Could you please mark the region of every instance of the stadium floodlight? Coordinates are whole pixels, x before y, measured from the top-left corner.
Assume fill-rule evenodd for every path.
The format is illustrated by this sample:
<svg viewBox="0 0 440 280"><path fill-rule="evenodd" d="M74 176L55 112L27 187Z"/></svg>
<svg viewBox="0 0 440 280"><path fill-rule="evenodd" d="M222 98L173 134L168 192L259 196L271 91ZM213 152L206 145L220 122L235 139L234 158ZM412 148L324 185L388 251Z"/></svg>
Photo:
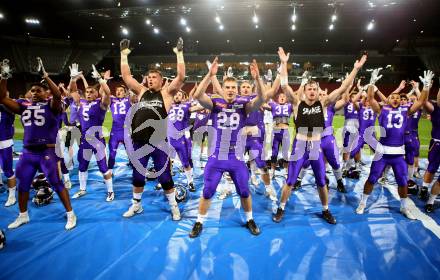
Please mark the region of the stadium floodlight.
<svg viewBox="0 0 440 280"><path fill-rule="evenodd" d="M187 24L187 22L185 18L182 18L180 19L180 23L182 26L186 26Z"/></svg>
<svg viewBox="0 0 440 280"><path fill-rule="evenodd" d="M159 28L155 27L153 30L153 31L155 34L159 34L160 31Z"/></svg>
<svg viewBox="0 0 440 280"><path fill-rule="evenodd" d="M333 30L334 28L334 24L330 24L329 26L329 30Z"/></svg>
<svg viewBox="0 0 440 280"><path fill-rule="evenodd" d="M191 28L187 26L186 28L186 32L189 33L191 32Z"/></svg>
<svg viewBox="0 0 440 280"><path fill-rule="evenodd" d="M257 24L259 20L257 14L256 16L256 12L254 10L254 14L252 18L253 23Z"/></svg>
<svg viewBox="0 0 440 280"><path fill-rule="evenodd" d="M34 18L26 18L25 21L27 24L38 25L40 24L40 21L38 19Z"/></svg>
<svg viewBox="0 0 440 280"><path fill-rule="evenodd" d="M124 35L128 35L129 33L128 29L124 27L123 29L122 27L122 34Z"/></svg>
<svg viewBox="0 0 440 280"><path fill-rule="evenodd" d="M3 13L0 13L0 19L4 19L4 17Z"/></svg>
<svg viewBox="0 0 440 280"><path fill-rule="evenodd" d="M148 25L151 25L151 20L150 19L146 19L145 23Z"/></svg>
<svg viewBox="0 0 440 280"><path fill-rule="evenodd" d="M297 25L293 24L292 23L291 30L296 30L296 26Z"/></svg>
<svg viewBox="0 0 440 280"><path fill-rule="evenodd" d="M219 26L219 30L224 30L224 27L221 23Z"/></svg>
<svg viewBox="0 0 440 280"><path fill-rule="evenodd" d="M367 30L371 31L372 30L374 29L374 24L375 26L374 21L375 20L373 20L369 22L367 26Z"/></svg>
<svg viewBox="0 0 440 280"><path fill-rule="evenodd" d="M335 14L333 14L331 18L331 22L335 22L337 19L337 15Z"/></svg>
<svg viewBox="0 0 440 280"><path fill-rule="evenodd" d="M296 7L294 7L293 13L291 17L292 22L295 23L297 19L296 11Z"/></svg>

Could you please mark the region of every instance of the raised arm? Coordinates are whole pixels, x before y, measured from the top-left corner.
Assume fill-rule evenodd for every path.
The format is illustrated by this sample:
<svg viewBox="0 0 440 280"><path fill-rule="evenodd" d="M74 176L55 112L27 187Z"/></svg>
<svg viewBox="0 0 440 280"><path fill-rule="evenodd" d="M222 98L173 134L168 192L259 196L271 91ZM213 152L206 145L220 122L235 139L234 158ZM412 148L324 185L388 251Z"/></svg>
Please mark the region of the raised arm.
<svg viewBox="0 0 440 280"><path fill-rule="evenodd" d="M46 72L42 61L41 58L37 57L38 64L38 68L40 73L48 85L52 95L52 99L50 104L51 110L58 113L62 112L63 108L62 107L62 98L61 93L58 87L51 79L48 75L48 73Z"/></svg>
<svg viewBox="0 0 440 280"><path fill-rule="evenodd" d="M278 52L279 57L281 62L280 79L280 84L282 89L286 94L292 102L295 105L299 103L299 99L292 89L288 84L288 82L287 63L289 59L290 53L285 54L285 52L282 47L279 47Z"/></svg>
<svg viewBox="0 0 440 280"><path fill-rule="evenodd" d="M324 100L324 105L326 106L330 104L334 104L339 97L344 93L346 89L350 87L353 83L356 76L359 71L363 66L365 63L367 59L367 55L365 53L361 58L360 60L356 60L354 64L353 70L351 72L342 83L340 87L331 92Z"/></svg>
<svg viewBox="0 0 440 280"><path fill-rule="evenodd" d="M183 53L183 39L180 37L177 42L176 47L173 48L173 52L176 54L177 62L177 73L176 77L172 80L168 87L168 93L172 95L173 95L179 90L180 90L184 83L186 73Z"/></svg>
<svg viewBox="0 0 440 280"><path fill-rule="evenodd" d="M399 85L392 93L400 93L404 88L405 90L406 85L406 81L404 80L402 80Z"/></svg>
<svg viewBox="0 0 440 280"><path fill-rule="evenodd" d="M211 79L211 77L216 75L217 74L218 66L218 59L216 56L215 58L209 70L209 71L204 78L200 83L194 93L194 99L198 100L201 106L202 106L207 109L211 110L213 108L213 104L211 99L206 93L206 91L210 83Z"/></svg>
<svg viewBox="0 0 440 280"><path fill-rule="evenodd" d="M376 88L373 84L369 84L368 86L367 93L367 97L369 101L370 105L375 113L379 114L381 110L381 108L374 96L375 91L377 91L377 86Z"/></svg>
<svg viewBox="0 0 440 280"><path fill-rule="evenodd" d="M425 71L424 72L424 78L420 77L421 80L423 84L423 90L422 90L420 98L411 106L408 113L411 115L418 111L426 102L429 94L429 91L432 85L432 81L434 76L433 72L429 70Z"/></svg>
<svg viewBox="0 0 440 280"><path fill-rule="evenodd" d="M280 77L281 76L277 75L271 86L268 88L264 94L266 98L266 100L273 98L278 91L280 87Z"/></svg>
<svg viewBox="0 0 440 280"><path fill-rule="evenodd" d="M120 42L121 60L121 72L122 78L127 87L133 91L138 95L142 94L146 89L146 87L141 84L135 79L132 77L130 68L128 64L128 55L130 54L131 50L129 49L130 41L126 39L124 39Z"/></svg>
<svg viewBox="0 0 440 280"><path fill-rule="evenodd" d="M250 66L250 69L252 77L256 82L257 88L257 96L251 100L251 101L246 104L246 112L248 113L259 110L259 109L266 99L264 93L263 93L265 88L264 83L260 76L258 67L257 63L255 59L254 58Z"/></svg>
<svg viewBox="0 0 440 280"><path fill-rule="evenodd" d="M100 85L100 90L104 93L102 96L101 104L100 105L102 110L107 110L110 103L111 91L107 84L107 81L111 79L110 70L107 70L104 75L104 77L101 77L100 73L96 69L95 65L92 65L92 69L93 69L92 73L92 77L98 81Z"/></svg>
<svg viewBox="0 0 440 280"><path fill-rule="evenodd" d="M349 102L350 98L350 89L348 88L344 93L342 96L342 98L335 103L335 109L336 111L342 108Z"/></svg>
<svg viewBox="0 0 440 280"><path fill-rule="evenodd" d="M5 59L1 62L0 67L0 74L1 78L0 83L0 104L2 104L10 111L17 114L20 114L20 107L18 103L14 100L10 98L9 97L7 91L7 79L8 79L12 76L11 74L11 70L9 64L9 60Z"/></svg>

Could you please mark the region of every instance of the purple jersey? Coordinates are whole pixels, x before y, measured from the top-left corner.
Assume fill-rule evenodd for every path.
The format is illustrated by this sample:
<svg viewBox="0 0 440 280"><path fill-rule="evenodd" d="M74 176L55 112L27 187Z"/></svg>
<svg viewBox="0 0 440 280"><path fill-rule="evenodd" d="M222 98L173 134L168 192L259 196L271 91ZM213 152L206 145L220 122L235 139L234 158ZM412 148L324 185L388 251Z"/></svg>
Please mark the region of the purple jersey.
<svg viewBox="0 0 440 280"><path fill-rule="evenodd" d="M289 118L292 112L292 104L288 103L284 104L279 104L275 102L270 102L269 104L271 108L272 114L275 121L275 118Z"/></svg>
<svg viewBox="0 0 440 280"><path fill-rule="evenodd" d="M213 147L213 155L218 158L219 153L235 156L237 142L240 141L240 137L239 133L244 126L246 117L245 105L249 102L248 99L239 97L229 104L220 96L213 95L212 100L213 104L213 108L211 113L212 125L217 131L215 146ZM243 149L244 147L238 147Z"/></svg>
<svg viewBox="0 0 440 280"><path fill-rule="evenodd" d="M208 122L210 118L210 113L207 112L209 111L203 110L198 112L197 111L193 127L194 131L195 130L201 127L208 125Z"/></svg>
<svg viewBox="0 0 440 280"><path fill-rule="evenodd" d="M123 130L124 128L124 124L126 116L127 113L131 106L130 99L127 97L121 98L111 97L110 105L110 109L112 114L113 121L112 126L112 130Z"/></svg>
<svg viewBox="0 0 440 280"><path fill-rule="evenodd" d="M434 110L431 114L432 129L431 133L431 137L434 139L440 140L440 108L438 104L433 104L434 108Z"/></svg>
<svg viewBox="0 0 440 280"><path fill-rule="evenodd" d="M106 110L101 108L101 100L97 99L93 101L88 101L84 99L80 99L80 106L78 112L79 120L81 125L81 129L82 135L85 135L88 129L92 127L100 127L98 131L102 133L102 127L106 114Z"/></svg>
<svg viewBox="0 0 440 280"><path fill-rule="evenodd" d="M406 127L405 132L417 132L418 130L418 126L419 122L422 112L422 110L417 110L413 115L409 116L408 117L408 121ZM412 106L412 103L409 104Z"/></svg>
<svg viewBox="0 0 440 280"><path fill-rule="evenodd" d="M173 104L170 109L168 115L168 136L174 139L179 139L184 136L184 132L189 126L190 111L191 103L181 103L179 104Z"/></svg>
<svg viewBox="0 0 440 280"><path fill-rule="evenodd" d="M331 127L332 127L333 120L335 113L335 105L333 104L326 108L326 114L324 116L325 121L324 124L324 128Z"/></svg>
<svg viewBox="0 0 440 280"><path fill-rule="evenodd" d="M353 103L351 102L350 102L344 106L344 114L345 120L350 119L358 119L358 112L355 108Z"/></svg>
<svg viewBox="0 0 440 280"><path fill-rule="evenodd" d="M0 137L0 141L9 140L13 138L14 132L14 124L15 116L14 114L9 112L4 106L5 105L0 105L0 132L1 130Z"/></svg>
<svg viewBox="0 0 440 280"><path fill-rule="evenodd" d="M258 110L259 111L250 112L245 121L245 126L259 126L263 125L264 115L264 111ZM242 96L242 98L247 98L248 100L249 101L255 98L256 96L257 95L252 95L250 96Z"/></svg>
<svg viewBox="0 0 440 280"><path fill-rule="evenodd" d="M360 130L362 136L362 132L364 132L367 128L375 125L376 117L377 119L377 114L373 111L371 107L367 107L365 106L361 103L359 103L359 132Z"/></svg>
<svg viewBox="0 0 440 280"><path fill-rule="evenodd" d="M37 102L33 102L25 100L21 100L19 101L21 120L24 130L24 135L23 146L31 146L51 144L55 144L62 112L58 113L53 112L50 106L50 101Z"/></svg>
<svg viewBox="0 0 440 280"><path fill-rule="evenodd" d="M389 105L384 105L379 116L379 125L385 129L386 133L386 137L381 137L379 142L383 145L387 146L396 147L404 145L404 133L408 117L409 106L401 106L394 108Z"/></svg>

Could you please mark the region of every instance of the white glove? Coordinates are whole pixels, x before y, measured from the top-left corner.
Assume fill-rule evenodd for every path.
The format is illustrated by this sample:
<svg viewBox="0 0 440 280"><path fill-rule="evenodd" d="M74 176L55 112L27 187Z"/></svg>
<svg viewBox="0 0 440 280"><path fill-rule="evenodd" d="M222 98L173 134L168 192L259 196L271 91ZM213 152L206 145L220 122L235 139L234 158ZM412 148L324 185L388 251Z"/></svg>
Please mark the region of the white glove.
<svg viewBox="0 0 440 280"><path fill-rule="evenodd" d="M302 75L301 80L301 84L300 86L302 87L306 85L309 80L309 75L308 77L309 72L307 71L305 71Z"/></svg>
<svg viewBox="0 0 440 280"><path fill-rule="evenodd" d="M206 60L206 64L208 68L208 71L211 69L212 63L208 60Z"/></svg>
<svg viewBox="0 0 440 280"><path fill-rule="evenodd" d="M79 77L82 73L82 71L78 71L79 67L79 65L77 63L73 63L70 67L69 65L70 73L70 77L74 79Z"/></svg>
<svg viewBox="0 0 440 280"><path fill-rule="evenodd" d="M92 77L100 83L106 82L107 81L103 79L100 74L97 70L94 64L92 64Z"/></svg>
<svg viewBox="0 0 440 280"><path fill-rule="evenodd" d="M431 87L433 78L434 77L434 73L432 71L428 70L426 71L424 71L424 77L419 76L419 78L425 87L427 88Z"/></svg>
<svg viewBox="0 0 440 280"><path fill-rule="evenodd" d="M380 75L379 77L379 72L383 69L381 68L377 68L373 70L371 75L370 82L371 85L375 85L376 82L380 79L381 79L383 75Z"/></svg>
<svg viewBox="0 0 440 280"><path fill-rule="evenodd" d="M8 79L12 77L11 71L8 59L5 59L1 62L0 67L0 73L1 79Z"/></svg>
<svg viewBox="0 0 440 280"><path fill-rule="evenodd" d="M233 72L232 67L228 67L227 72L227 77L231 78L232 76L233 78Z"/></svg>
<svg viewBox="0 0 440 280"><path fill-rule="evenodd" d="M37 68L37 72L41 74L43 78L47 76L47 72L46 72L42 61L40 57L35 58L37 59L37 64L38 62Z"/></svg>
<svg viewBox="0 0 440 280"><path fill-rule="evenodd" d="M264 77L266 81L271 82L272 80L272 73L271 69L268 69L267 73Z"/></svg>

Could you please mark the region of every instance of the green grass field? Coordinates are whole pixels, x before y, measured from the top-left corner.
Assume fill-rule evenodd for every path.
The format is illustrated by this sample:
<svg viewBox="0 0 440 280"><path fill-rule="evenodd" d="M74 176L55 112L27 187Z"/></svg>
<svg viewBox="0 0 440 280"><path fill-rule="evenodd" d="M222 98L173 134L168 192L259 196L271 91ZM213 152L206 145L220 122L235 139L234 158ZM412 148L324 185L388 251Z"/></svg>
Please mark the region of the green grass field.
<svg viewBox="0 0 440 280"><path fill-rule="evenodd" d="M426 119L421 119L419 125L419 136L421 144L420 153L420 157L427 157L428 152L429 142L431 138L431 130L432 126L430 121ZM108 136L111 129L112 123L112 117L110 112L108 112L105 119L104 124L104 134L106 137L107 142L108 140ZM23 140L23 129L20 121L18 117L16 117L15 124L15 129L16 131L14 137L15 140ZM336 115L333 122L334 131L336 132L343 127L344 121L344 116ZM342 138L339 132L336 136L338 142L338 146L340 146L342 142ZM368 150L366 145L364 147L364 151Z"/></svg>

